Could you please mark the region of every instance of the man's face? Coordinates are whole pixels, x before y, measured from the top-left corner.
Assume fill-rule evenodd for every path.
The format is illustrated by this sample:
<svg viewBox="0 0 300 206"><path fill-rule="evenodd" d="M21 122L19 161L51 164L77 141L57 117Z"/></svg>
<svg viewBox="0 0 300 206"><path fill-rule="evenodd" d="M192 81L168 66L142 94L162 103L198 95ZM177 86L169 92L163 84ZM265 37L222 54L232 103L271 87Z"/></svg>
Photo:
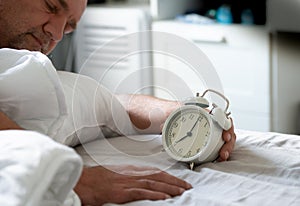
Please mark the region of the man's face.
<svg viewBox="0 0 300 206"><path fill-rule="evenodd" d="M63 35L72 32L76 27L76 25L80 18L87 4L87 0L0 0L0 48L4 48L25 49L33 51L40 51L45 54L50 53L61 39L62 39Z"/></svg>

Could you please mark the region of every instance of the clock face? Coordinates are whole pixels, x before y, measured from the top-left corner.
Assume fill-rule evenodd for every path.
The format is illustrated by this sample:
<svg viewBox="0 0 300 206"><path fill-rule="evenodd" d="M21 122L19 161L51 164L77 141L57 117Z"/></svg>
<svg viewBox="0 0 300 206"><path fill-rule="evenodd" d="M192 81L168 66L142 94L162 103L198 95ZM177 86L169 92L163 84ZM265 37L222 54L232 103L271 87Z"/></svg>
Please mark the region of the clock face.
<svg viewBox="0 0 300 206"><path fill-rule="evenodd" d="M210 136L211 127L207 112L203 109L199 107L195 106L186 106L178 110L171 115L166 122L163 131L163 136L164 144L168 153L174 158L178 160L184 161L184 160L188 161L193 159L200 153L207 144Z"/></svg>

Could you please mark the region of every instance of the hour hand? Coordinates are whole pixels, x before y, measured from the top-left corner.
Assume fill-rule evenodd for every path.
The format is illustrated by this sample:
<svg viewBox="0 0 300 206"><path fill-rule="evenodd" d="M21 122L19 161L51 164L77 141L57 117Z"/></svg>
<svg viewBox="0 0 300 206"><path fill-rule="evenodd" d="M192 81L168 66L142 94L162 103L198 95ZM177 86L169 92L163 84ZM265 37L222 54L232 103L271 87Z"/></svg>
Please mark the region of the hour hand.
<svg viewBox="0 0 300 206"><path fill-rule="evenodd" d="M187 134L175 142L176 144L182 141L186 138L192 136L192 133L191 132L187 132Z"/></svg>

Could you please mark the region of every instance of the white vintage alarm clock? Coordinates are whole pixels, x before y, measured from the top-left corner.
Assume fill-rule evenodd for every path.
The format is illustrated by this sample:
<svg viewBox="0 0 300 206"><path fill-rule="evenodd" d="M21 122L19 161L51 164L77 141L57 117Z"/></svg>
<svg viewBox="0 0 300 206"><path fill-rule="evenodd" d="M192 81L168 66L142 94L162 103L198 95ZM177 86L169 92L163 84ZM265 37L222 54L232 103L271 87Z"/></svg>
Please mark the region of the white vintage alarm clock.
<svg viewBox="0 0 300 206"><path fill-rule="evenodd" d="M185 102L185 104L173 112L171 114L167 119L164 125L162 133L163 146L166 152L174 159L178 161L190 163L191 170L195 164L198 164L215 160L218 156L219 151L224 143L222 136L222 131L227 130L231 128L231 121L229 117L230 113L227 112L229 105L228 99L222 94L212 89L209 89L204 92L202 96L197 95L189 100ZM223 98L227 104L225 109L220 108L214 103L211 104L211 108L209 109L210 105L208 100L204 98L204 97L207 92L212 92Z"/></svg>

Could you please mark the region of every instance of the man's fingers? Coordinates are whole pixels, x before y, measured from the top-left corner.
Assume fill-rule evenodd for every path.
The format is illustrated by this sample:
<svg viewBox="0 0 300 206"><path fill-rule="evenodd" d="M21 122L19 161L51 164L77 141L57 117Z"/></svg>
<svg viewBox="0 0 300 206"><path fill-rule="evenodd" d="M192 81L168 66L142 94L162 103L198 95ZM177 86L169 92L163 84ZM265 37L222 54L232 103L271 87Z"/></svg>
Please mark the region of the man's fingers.
<svg viewBox="0 0 300 206"><path fill-rule="evenodd" d="M177 186L176 186L162 182L152 180L148 179L142 179L137 181L135 186L138 188L141 188L157 192L160 192L166 194L170 196L174 196L181 195L187 189Z"/></svg>
<svg viewBox="0 0 300 206"><path fill-rule="evenodd" d="M233 151L236 140L236 136L235 133L229 133L229 131L226 131L223 135L223 139L225 140L225 144L223 146L220 150L219 154L220 156L219 161L226 161L229 157L232 152ZM226 139L227 133L229 137L230 135L230 140L226 141Z"/></svg>
<svg viewBox="0 0 300 206"><path fill-rule="evenodd" d="M151 175L147 176L147 180L148 179L165 183L171 185L179 187L185 189L191 189L192 187L192 185L183 180L169 174L163 171L157 173L155 173Z"/></svg>
<svg viewBox="0 0 300 206"><path fill-rule="evenodd" d="M224 141L227 142L233 141L232 140L233 136L235 136L234 129L233 121L231 117L230 121L231 119L231 123L232 125L230 129L226 131L227 130L223 130L222 136ZM235 143L235 140L234 141Z"/></svg>
<svg viewBox="0 0 300 206"><path fill-rule="evenodd" d="M148 167L140 167L130 166L126 166L127 169L122 171L119 173L119 171L114 171L115 170L111 167L107 167L114 170L111 170L123 175L130 176L136 180L146 179L160 182L179 187L184 189L188 189L192 188L192 185L191 185L185 181L156 168Z"/></svg>
<svg viewBox="0 0 300 206"><path fill-rule="evenodd" d="M222 136L224 141L226 142L230 142L232 139L232 134L228 131L223 131L223 132Z"/></svg>
<svg viewBox="0 0 300 206"><path fill-rule="evenodd" d="M140 200L146 200L144 199L151 200L164 200L170 198L171 198L171 196L165 193L161 192L153 191L145 189L139 188L129 188L131 189L127 189L126 192L124 196L128 198L125 202L128 202Z"/></svg>
<svg viewBox="0 0 300 206"><path fill-rule="evenodd" d="M140 167L124 165L122 166L111 166L105 167L101 166L83 169L82 175L75 188L76 193L79 195L83 205L102 205L109 202L118 204L138 200L143 200L147 199L152 200L162 200L182 194L186 190L191 188L190 184L178 178L156 168L148 167Z"/></svg>
<svg viewBox="0 0 300 206"><path fill-rule="evenodd" d="M116 199L120 198L120 202L127 202L147 199L152 200L162 200L170 198L176 196L180 195L184 192L191 187L189 184L184 181L178 181L178 178L175 177L164 172L156 173L150 175L142 176L131 176L129 181L124 185L124 189L123 193L119 193L120 197L116 196Z"/></svg>
<svg viewBox="0 0 300 206"><path fill-rule="evenodd" d="M222 134L222 137L225 142L225 143L221 149L220 148L219 154L220 156L218 160L221 161L226 161L228 159L234 148L236 140L236 136L234 132L234 128L233 121L231 118L232 123L232 127L227 131L224 130Z"/></svg>

